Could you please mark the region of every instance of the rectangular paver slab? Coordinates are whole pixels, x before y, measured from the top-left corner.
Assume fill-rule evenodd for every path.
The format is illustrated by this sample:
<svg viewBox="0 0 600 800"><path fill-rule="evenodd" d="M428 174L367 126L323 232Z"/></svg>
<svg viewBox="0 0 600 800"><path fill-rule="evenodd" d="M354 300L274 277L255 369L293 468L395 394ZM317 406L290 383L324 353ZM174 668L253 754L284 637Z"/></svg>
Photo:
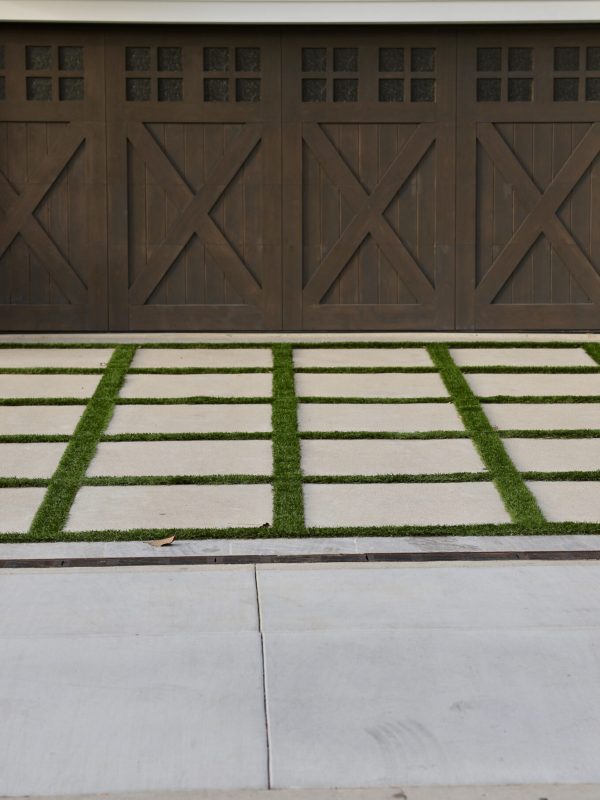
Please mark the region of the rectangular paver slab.
<svg viewBox="0 0 600 800"><path fill-rule="evenodd" d="M294 352L294 365L298 368L329 367L432 367L433 363L426 349L422 348L329 348L308 349L296 348Z"/></svg>
<svg viewBox="0 0 600 800"><path fill-rule="evenodd" d="M551 430L600 429L600 403L484 403L483 408L491 424L501 430Z"/></svg>
<svg viewBox="0 0 600 800"><path fill-rule="evenodd" d="M598 523L600 533L600 481L528 481L527 484L536 498L545 517L552 522L564 522L568 521Z"/></svg>
<svg viewBox="0 0 600 800"><path fill-rule="evenodd" d="M272 389L272 375L265 373L255 373L251 374L145 374L127 376L120 395L125 398L167 398L200 396L221 397L270 397Z"/></svg>
<svg viewBox="0 0 600 800"><path fill-rule="evenodd" d="M441 378L438 374L426 373L401 373L341 374L300 373L295 376L296 392L298 396L388 398L448 397L448 395Z"/></svg>
<svg viewBox="0 0 600 800"><path fill-rule="evenodd" d="M102 368L106 366L113 353L113 349L103 348L22 348L8 349L0 348L0 368Z"/></svg>
<svg viewBox="0 0 600 800"><path fill-rule="evenodd" d="M505 438L503 441L509 455L519 470L524 471L545 471L549 472L586 471L595 471L600 470L600 438L580 439L543 439Z"/></svg>
<svg viewBox="0 0 600 800"><path fill-rule="evenodd" d="M485 470L480 458L471 441L464 439L430 440L336 440L318 439L301 441L302 469L307 475L369 475L480 472Z"/></svg>
<svg viewBox="0 0 600 800"><path fill-rule="evenodd" d="M173 348L141 348L137 350L131 367L139 368L272 368L272 353L270 348L185 348L181 349Z"/></svg>
<svg viewBox="0 0 600 800"><path fill-rule="evenodd" d="M455 362L460 366L503 366L526 367L546 367L597 366L595 361L581 348L518 348L503 347L499 348L453 348L450 352Z"/></svg>
<svg viewBox="0 0 600 800"><path fill-rule="evenodd" d="M303 432L311 431L338 432L354 431L377 432L415 432L440 431L462 431L464 427L454 406L448 403L377 404L345 403L339 405L328 403L300 403L298 408L299 430Z"/></svg>
<svg viewBox="0 0 600 800"><path fill-rule="evenodd" d="M267 635L276 631L357 630L357 642L361 631L376 628L397 630L482 629L581 627L600 630L600 565L594 562L568 563L464 563L458 565L441 563L419 564L337 565L334 569L323 565L258 565L257 574L261 603L262 630Z"/></svg>
<svg viewBox="0 0 600 800"><path fill-rule="evenodd" d="M435 525L506 523L511 521L492 482L460 482L455 483L359 484L305 484L304 489L306 524L311 527Z"/></svg>
<svg viewBox="0 0 600 800"><path fill-rule="evenodd" d="M66 443L45 442L41 443L0 443L0 477L7 478L50 478L53 474L67 445Z"/></svg>
<svg viewBox="0 0 600 800"><path fill-rule="evenodd" d="M596 748L600 737L600 692L597 676L597 654L600 647L600 630L524 628L476 630L459 630L367 630L265 633L272 788L403 786L410 784L495 784L600 782L600 763ZM523 797L540 798L525 791Z"/></svg>
<svg viewBox="0 0 600 800"><path fill-rule="evenodd" d="M163 566L92 568L43 569L34 574L22 569L3 569L0 584L0 639L11 636L54 636L165 635L186 634L190 636L208 632L256 631L258 627L254 566ZM139 543L145 551L153 551L149 544Z"/></svg>
<svg viewBox="0 0 600 800"><path fill-rule="evenodd" d="M101 442L87 472L88 476L177 475L249 474L258 475L270 475L272 471L272 443L265 440L213 440L207 441L156 441L134 442Z"/></svg>
<svg viewBox="0 0 600 800"><path fill-rule="evenodd" d="M114 435L132 433L203 433L226 432L271 432L271 404L212 404L205 404L121 405L116 405L113 416L107 429L107 435Z"/></svg>
<svg viewBox="0 0 600 800"><path fill-rule="evenodd" d="M258 788L267 786L267 760L260 634L253 632L195 634L189 632L157 635L115 635L19 636L3 638L0 665L0 701L3 711L0 732L0 795L67 795L156 791L163 796L179 791L245 787ZM80 613L76 604L70 613Z"/></svg>
<svg viewBox="0 0 600 800"><path fill-rule="evenodd" d="M17 488L0 488L0 533L23 533L27 531L44 496L46 489L42 487L21 487Z"/></svg>
<svg viewBox="0 0 600 800"><path fill-rule="evenodd" d="M66 526L66 531L83 531L107 529L125 530L139 528L198 528L257 527L272 523L272 490L270 485L176 485L162 486L150 485L128 486L84 487L79 490L72 507Z"/></svg>
<svg viewBox="0 0 600 800"><path fill-rule="evenodd" d="M1 374L0 379L0 398L84 398L91 397L101 379L101 375L82 375L60 374L49 375L29 374Z"/></svg>
<svg viewBox="0 0 600 800"><path fill-rule="evenodd" d="M85 408L83 405L55 406L4 406L0 411L0 435L68 435L72 434Z"/></svg>
<svg viewBox="0 0 600 800"><path fill-rule="evenodd" d="M514 396L557 396L580 395L600 395L600 374L530 374L517 373L513 374L469 374L465 376L475 394L482 397L499 395Z"/></svg>

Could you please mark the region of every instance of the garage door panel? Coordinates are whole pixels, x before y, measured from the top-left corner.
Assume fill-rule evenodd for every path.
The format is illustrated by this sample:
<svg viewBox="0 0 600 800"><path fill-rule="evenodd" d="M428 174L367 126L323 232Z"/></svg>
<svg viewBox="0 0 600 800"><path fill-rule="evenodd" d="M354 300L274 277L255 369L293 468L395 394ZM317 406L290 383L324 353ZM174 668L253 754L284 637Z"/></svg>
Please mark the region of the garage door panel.
<svg viewBox="0 0 600 800"><path fill-rule="evenodd" d="M74 33L63 29L51 36L42 28L13 28L9 37L2 35L4 62L4 96L0 129L0 313L5 330L78 328L97 331L107 325L107 297L104 102L104 60L102 38L89 32Z"/></svg>
<svg viewBox="0 0 600 800"><path fill-rule="evenodd" d="M459 327L548 329L597 327L600 317L600 255L597 239L597 208L592 201L600 151L600 108L593 101L599 64L592 63L600 40L597 33L575 29L567 33L552 30L482 31L462 35L459 50L459 120L459 174L466 177L458 197L457 251L461 252L457 320Z"/></svg>

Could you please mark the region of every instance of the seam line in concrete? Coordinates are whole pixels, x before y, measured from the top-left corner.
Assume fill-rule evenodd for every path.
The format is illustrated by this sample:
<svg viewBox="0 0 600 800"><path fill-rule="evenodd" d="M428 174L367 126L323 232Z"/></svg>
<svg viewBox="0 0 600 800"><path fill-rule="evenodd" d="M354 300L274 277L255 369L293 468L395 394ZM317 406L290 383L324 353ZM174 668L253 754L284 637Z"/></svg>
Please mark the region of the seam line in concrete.
<svg viewBox="0 0 600 800"><path fill-rule="evenodd" d="M266 750L267 756L267 787L270 791L272 787L272 770L268 705L267 690L266 667L266 659L265 644L262 620L262 610L260 600L260 589L257 569L255 564L254 569L255 589L256 593L257 611L258 627L261 645L262 673L263 702L265 721Z"/></svg>

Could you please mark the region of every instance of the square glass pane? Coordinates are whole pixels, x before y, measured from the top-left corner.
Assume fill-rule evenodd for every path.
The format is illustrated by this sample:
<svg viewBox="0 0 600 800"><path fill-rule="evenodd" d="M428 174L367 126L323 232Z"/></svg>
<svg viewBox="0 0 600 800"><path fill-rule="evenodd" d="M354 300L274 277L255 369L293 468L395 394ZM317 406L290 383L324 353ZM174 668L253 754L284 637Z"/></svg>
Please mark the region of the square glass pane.
<svg viewBox="0 0 600 800"><path fill-rule="evenodd" d="M237 47L235 53L236 62L235 67L237 71L248 72L259 72L261 67L260 52L260 48L256 47Z"/></svg>
<svg viewBox="0 0 600 800"><path fill-rule="evenodd" d="M358 70L358 48L334 48L333 57L334 71L357 72Z"/></svg>
<svg viewBox="0 0 600 800"><path fill-rule="evenodd" d="M532 79L528 78L509 78L508 83L508 100L512 102L528 102L532 101L533 85Z"/></svg>
<svg viewBox="0 0 600 800"><path fill-rule="evenodd" d="M62 46L58 48L59 64L59 69L66 71L75 71L82 72L84 68L83 47L79 46Z"/></svg>
<svg viewBox="0 0 600 800"><path fill-rule="evenodd" d="M578 101L579 78L555 78L554 83L554 101Z"/></svg>
<svg viewBox="0 0 600 800"><path fill-rule="evenodd" d="M557 71L574 71L579 69L579 47L554 47L554 69Z"/></svg>
<svg viewBox="0 0 600 800"><path fill-rule="evenodd" d="M404 48L391 47L389 48L379 48L379 71L384 72L403 72L404 68Z"/></svg>
<svg viewBox="0 0 600 800"><path fill-rule="evenodd" d="M302 79L302 102L324 102L326 99L326 79Z"/></svg>
<svg viewBox="0 0 600 800"><path fill-rule="evenodd" d="M52 99L52 79L45 77L28 77L26 83L26 95L28 100L39 100L43 101Z"/></svg>
<svg viewBox="0 0 600 800"><path fill-rule="evenodd" d="M145 72L150 70L151 62L151 55L149 47L126 47L126 70L128 71Z"/></svg>
<svg viewBox="0 0 600 800"><path fill-rule="evenodd" d="M333 84L333 98L335 102L356 102L358 99L358 79L334 79Z"/></svg>
<svg viewBox="0 0 600 800"><path fill-rule="evenodd" d="M326 71L327 61L327 53L326 48L302 48L302 71L307 72L322 72Z"/></svg>
<svg viewBox="0 0 600 800"><path fill-rule="evenodd" d="M126 81L126 99L129 101L151 101L151 80L148 78L128 78Z"/></svg>
<svg viewBox="0 0 600 800"><path fill-rule="evenodd" d="M225 78L204 79L204 100L208 102L227 102L229 99L229 81Z"/></svg>
<svg viewBox="0 0 600 800"><path fill-rule="evenodd" d="M501 78L479 78L477 81L477 102L499 102L501 99Z"/></svg>
<svg viewBox="0 0 600 800"><path fill-rule="evenodd" d="M477 49L477 71L484 72L497 71L501 71L502 67L502 49L499 47L482 47Z"/></svg>
<svg viewBox="0 0 600 800"><path fill-rule="evenodd" d="M586 101L600 101L600 77L592 77L586 79Z"/></svg>
<svg viewBox="0 0 600 800"><path fill-rule="evenodd" d="M225 47L206 47L204 50L204 70L210 72L223 72L229 70L229 48Z"/></svg>
<svg viewBox="0 0 600 800"><path fill-rule="evenodd" d="M59 83L59 94L60 100L69 101L79 101L84 99L84 79L80 77L72 77L68 78L60 78Z"/></svg>
<svg viewBox="0 0 600 800"><path fill-rule="evenodd" d="M162 102L178 102L183 101L183 78L158 78L158 100Z"/></svg>
<svg viewBox="0 0 600 800"><path fill-rule="evenodd" d="M236 101L247 102L260 102L260 79L256 78L238 78L236 81Z"/></svg>
<svg viewBox="0 0 600 800"><path fill-rule="evenodd" d="M435 102L435 79L411 79L411 102Z"/></svg>
<svg viewBox="0 0 600 800"><path fill-rule="evenodd" d="M182 59L182 49L179 47L157 47L157 66L159 71L181 72L183 68Z"/></svg>
<svg viewBox="0 0 600 800"><path fill-rule="evenodd" d="M530 47L510 47L508 51L508 67L509 71L532 71L533 67L533 49Z"/></svg>
<svg viewBox="0 0 600 800"><path fill-rule="evenodd" d="M52 68L52 54L50 46L26 46L26 68L29 70L46 70Z"/></svg>
<svg viewBox="0 0 600 800"><path fill-rule="evenodd" d="M379 100L382 102L402 102L404 99L404 79L387 78L379 80Z"/></svg>
<svg viewBox="0 0 600 800"><path fill-rule="evenodd" d="M596 71L600 71L600 47L588 47L587 50L586 62L586 66L587 70Z"/></svg>
<svg viewBox="0 0 600 800"><path fill-rule="evenodd" d="M6 96L5 78L4 76L0 76L0 100L5 100Z"/></svg>
<svg viewBox="0 0 600 800"><path fill-rule="evenodd" d="M411 53L411 70L414 72L427 72L435 70L435 48L412 48Z"/></svg>
<svg viewBox="0 0 600 800"><path fill-rule="evenodd" d="M5 68L4 51L4 47L0 45L0 69L4 69Z"/></svg>

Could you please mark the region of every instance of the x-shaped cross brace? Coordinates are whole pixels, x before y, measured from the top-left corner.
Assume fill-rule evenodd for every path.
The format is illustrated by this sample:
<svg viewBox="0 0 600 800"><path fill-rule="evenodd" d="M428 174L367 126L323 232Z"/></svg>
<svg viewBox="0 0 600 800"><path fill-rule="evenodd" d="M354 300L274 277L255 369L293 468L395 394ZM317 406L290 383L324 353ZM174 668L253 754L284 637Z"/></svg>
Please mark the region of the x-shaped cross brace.
<svg viewBox="0 0 600 800"><path fill-rule="evenodd" d="M195 232L234 287L246 302L259 305L261 288L218 227L210 216L210 211L236 174L241 168L260 140L260 129L259 125L247 124L215 164L204 184L197 193L193 192L152 136L141 123L132 123L128 129L128 139L153 173L169 198L180 212L179 217L169 228L163 241L157 245L143 270L130 287L129 298L132 305L143 305L192 237Z"/></svg>
<svg viewBox="0 0 600 800"><path fill-rule="evenodd" d="M542 232L592 301L600 304L600 276L557 215L558 210L598 154L600 147L600 123L593 124L543 193L539 190L514 153L491 123L481 123L478 127L477 137L493 162L517 193L528 214L493 263L476 289L477 300L483 304L490 304Z"/></svg>
<svg viewBox="0 0 600 800"><path fill-rule="evenodd" d="M309 303L318 304L370 232L402 280L421 304L432 304L434 299L434 289L426 276L383 215L386 209L430 148L435 138L435 125L423 124L418 127L392 162L371 193L367 192L318 124L312 123L303 126L303 137L324 170L337 188L344 194L355 215L336 243L329 251L305 287L304 294Z"/></svg>
<svg viewBox="0 0 600 800"><path fill-rule="evenodd" d="M37 166L28 177L27 185L19 195L8 179L0 171L0 206L6 215L0 225L0 258L19 234L49 273L70 303L75 304L85 304L87 300L87 290L85 285L47 232L34 215L36 209L81 145L85 137L85 131L78 126L71 124L60 141Z"/></svg>

